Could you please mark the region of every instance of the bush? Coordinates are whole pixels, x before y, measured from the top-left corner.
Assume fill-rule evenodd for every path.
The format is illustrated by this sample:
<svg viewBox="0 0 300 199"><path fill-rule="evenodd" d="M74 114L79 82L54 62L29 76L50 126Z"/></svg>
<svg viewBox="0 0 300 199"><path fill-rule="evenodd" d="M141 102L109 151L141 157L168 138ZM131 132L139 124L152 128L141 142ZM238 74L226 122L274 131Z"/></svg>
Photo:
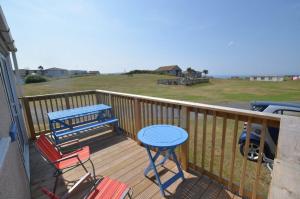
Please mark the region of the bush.
<svg viewBox="0 0 300 199"><path fill-rule="evenodd" d="M32 83L36 83L45 82L48 80L43 76L35 74L31 74L33 75L28 75L25 79L25 83L27 84Z"/></svg>

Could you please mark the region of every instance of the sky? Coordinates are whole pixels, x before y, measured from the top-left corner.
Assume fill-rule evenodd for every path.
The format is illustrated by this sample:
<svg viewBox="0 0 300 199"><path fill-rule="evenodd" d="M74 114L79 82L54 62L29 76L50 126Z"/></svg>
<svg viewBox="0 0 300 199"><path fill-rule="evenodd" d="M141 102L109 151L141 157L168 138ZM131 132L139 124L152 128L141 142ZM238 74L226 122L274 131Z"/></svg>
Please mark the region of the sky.
<svg viewBox="0 0 300 199"><path fill-rule="evenodd" d="M0 4L3 10L10 28L18 50L17 56L20 68L30 68L34 69L41 65L45 68L56 67L71 69L98 70L102 73L109 73L129 71L135 69L155 69L160 66L177 64L183 69L191 67L197 70L207 69L211 75L267 75L300 74L300 0L222 0L196 1L180 0L154 0L150 1L138 0L106 0L9 0L0 0Z"/></svg>

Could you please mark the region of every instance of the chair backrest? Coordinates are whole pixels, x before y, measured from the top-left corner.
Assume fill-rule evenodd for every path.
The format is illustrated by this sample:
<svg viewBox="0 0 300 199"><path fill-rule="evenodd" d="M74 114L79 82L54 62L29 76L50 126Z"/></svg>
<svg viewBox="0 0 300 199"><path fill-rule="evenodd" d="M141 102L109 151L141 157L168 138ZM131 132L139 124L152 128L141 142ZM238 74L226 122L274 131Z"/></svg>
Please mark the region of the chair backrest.
<svg viewBox="0 0 300 199"><path fill-rule="evenodd" d="M37 148L42 154L46 159L52 163L61 158L62 156L62 155L53 144L49 140L45 135L46 134L41 134L40 136L35 143L35 144Z"/></svg>

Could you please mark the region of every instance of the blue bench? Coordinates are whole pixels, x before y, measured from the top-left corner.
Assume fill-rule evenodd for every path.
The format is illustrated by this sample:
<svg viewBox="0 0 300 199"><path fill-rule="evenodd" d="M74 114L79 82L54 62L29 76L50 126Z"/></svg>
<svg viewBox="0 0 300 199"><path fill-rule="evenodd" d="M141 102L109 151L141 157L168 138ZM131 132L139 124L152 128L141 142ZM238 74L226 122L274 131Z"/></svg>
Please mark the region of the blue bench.
<svg viewBox="0 0 300 199"><path fill-rule="evenodd" d="M99 104L97 105L87 106L83 107L70 109L48 113L49 124L52 135L56 143L59 143L61 137L79 132L84 131L101 126L109 124L112 124L117 131L119 129L118 124L118 119L113 116L111 107L107 105L103 104ZM97 118L90 120L73 124L70 122L72 119L81 118L86 116L90 116L93 115Z"/></svg>

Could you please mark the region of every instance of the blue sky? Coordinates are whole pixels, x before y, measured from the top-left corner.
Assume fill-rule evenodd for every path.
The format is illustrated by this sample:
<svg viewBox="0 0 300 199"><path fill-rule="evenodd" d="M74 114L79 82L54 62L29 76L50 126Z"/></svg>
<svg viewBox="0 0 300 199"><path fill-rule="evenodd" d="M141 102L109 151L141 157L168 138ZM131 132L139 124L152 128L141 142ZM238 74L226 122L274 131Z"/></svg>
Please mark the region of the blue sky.
<svg viewBox="0 0 300 199"><path fill-rule="evenodd" d="M300 73L300 0L256 0L246 1L242 0L196 1L174 0L146 1L138 0L134 1L128 0L124 1L60 0L1 0L1 5L9 24L18 49L18 59L20 68L35 68L40 65L47 67L59 67L71 69L99 70L104 73L128 71L134 69L154 69L159 66L177 64L184 69L191 67L201 70L207 68L212 75L257 74L263 74L267 75Z"/></svg>

